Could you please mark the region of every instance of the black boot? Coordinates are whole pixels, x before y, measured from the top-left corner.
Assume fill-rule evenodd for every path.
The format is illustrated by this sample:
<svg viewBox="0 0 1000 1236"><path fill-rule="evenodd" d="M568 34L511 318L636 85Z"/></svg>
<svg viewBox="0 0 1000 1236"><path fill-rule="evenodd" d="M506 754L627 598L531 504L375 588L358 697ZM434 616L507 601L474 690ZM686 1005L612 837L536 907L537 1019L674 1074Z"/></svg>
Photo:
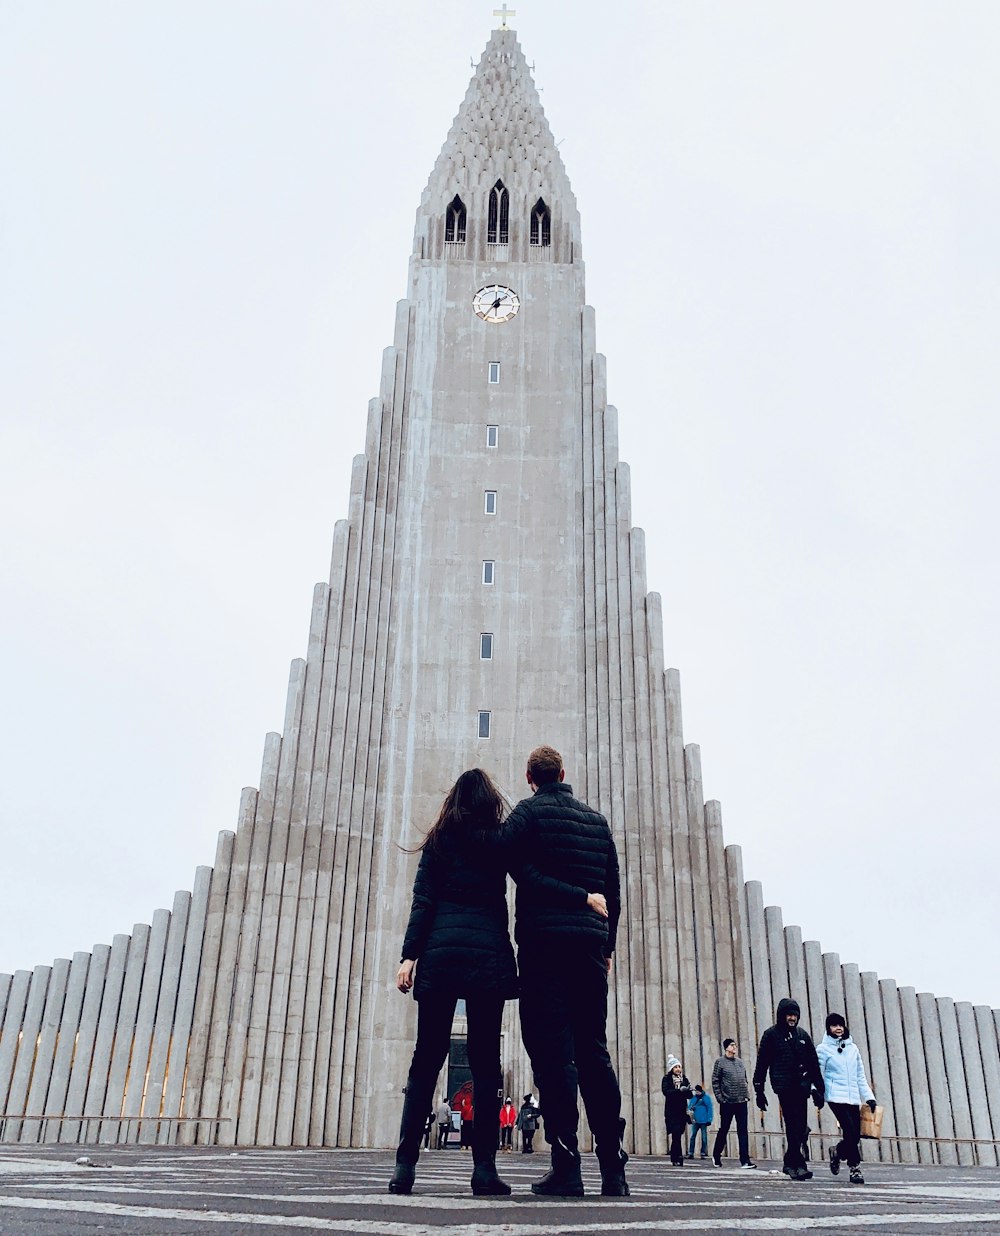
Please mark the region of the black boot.
<svg viewBox="0 0 1000 1236"><path fill-rule="evenodd" d="M474 1196L509 1196L512 1191L510 1186L500 1178L497 1172L494 1158L490 1158L481 1162L476 1163L471 1179L471 1188Z"/></svg>
<svg viewBox="0 0 1000 1236"><path fill-rule="evenodd" d="M617 1135L610 1138L606 1136L597 1140L596 1151L601 1171L602 1183L601 1196L616 1197L630 1196L630 1190L625 1177L625 1166L629 1157L623 1148L622 1141L626 1123L623 1117L618 1123Z"/></svg>
<svg viewBox="0 0 1000 1236"><path fill-rule="evenodd" d="M499 1145L499 1115L501 1104L499 1086L486 1092L485 1085L481 1089L488 1095L482 1102L476 1097L476 1117L472 1137L472 1146L474 1169L471 1179L472 1194L476 1196L510 1196L511 1188L497 1174L495 1160Z"/></svg>
<svg viewBox="0 0 1000 1236"><path fill-rule="evenodd" d="M396 1153L396 1168L387 1188L389 1192L395 1194L411 1194L415 1176L415 1166L418 1161L429 1099L421 1095L415 1097L409 1084L404 1099L399 1142Z"/></svg>
<svg viewBox="0 0 1000 1236"><path fill-rule="evenodd" d="M393 1194L402 1194L407 1195L411 1194L415 1176L415 1169L413 1165L397 1162L394 1172L388 1186L388 1193Z"/></svg>
<svg viewBox="0 0 1000 1236"><path fill-rule="evenodd" d="M574 1135L567 1138L556 1138L552 1145L552 1166L549 1172L538 1181L531 1184L533 1194L547 1196L584 1197L580 1156L577 1146L577 1139Z"/></svg>

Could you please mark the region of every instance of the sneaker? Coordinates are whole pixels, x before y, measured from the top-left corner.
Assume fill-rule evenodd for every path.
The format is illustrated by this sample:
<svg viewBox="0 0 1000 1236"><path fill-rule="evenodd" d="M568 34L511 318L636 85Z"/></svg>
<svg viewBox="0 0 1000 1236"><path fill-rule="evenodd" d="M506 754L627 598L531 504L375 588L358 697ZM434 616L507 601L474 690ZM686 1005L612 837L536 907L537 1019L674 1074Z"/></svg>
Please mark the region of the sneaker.
<svg viewBox="0 0 1000 1236"><path fill-rule="evenodd" d="M757 1170L757 1164L752 1161L748 1161L740 1164L741 1170Z"/></svg>
<svg viewBox="0 0 1000 1236"><path fill-rule="evenodd" d="M813 1178L813 1173L809 1170L805 1168L800 1168L795 1171L793 1178L798 1181L805 1181Z"/></svg>
<svg viewBox="0 0 1000 1236"><path fill-rule="evenodd" d="M840 1160L837 1154L836 1147L831 1147L829 1151L830 1169L833 1175L838 1175L840 1168Z"/></svg>
<svg viewBox="0 0 1000 1236"><path fill-rule="evenodd" d="M864 1185L865 1181L862 1173L860 1167L855 1167L850 1169L850 1184Z"/></svg>
<svg viewBox="0 0 1000 1236"><path fill-rule="evenodd" d="M721 1157L713 1154L712 1159L713 1166L719 1168L723 1167Z"/></svg>

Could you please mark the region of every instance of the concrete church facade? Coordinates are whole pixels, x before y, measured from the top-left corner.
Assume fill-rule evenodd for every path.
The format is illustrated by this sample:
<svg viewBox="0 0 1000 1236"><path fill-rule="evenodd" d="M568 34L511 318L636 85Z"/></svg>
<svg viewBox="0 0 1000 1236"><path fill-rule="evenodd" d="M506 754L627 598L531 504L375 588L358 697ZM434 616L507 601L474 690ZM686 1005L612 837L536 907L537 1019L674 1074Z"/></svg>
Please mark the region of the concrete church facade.
<svg viewBox="0 0 1000 1236"><path fill-rule="evenodd" d="M735 1036L748 1060L781 995L799 999L805 1025L818 1034L829 1007L846 1011L887 1118L882 1153L905 1161L996 1162L1000 1123L1000 1011L928 996L845 963L790 927L743 875L739 848L724 845L719 803L704 800L698 747L683 743L679 677L664 661L660 597L646 591L643 534L630 525L629 469L617 456L616 411L606 403L605 361L596 351L594 313L585 303L579 211L514 32L494 31L419 204L407 299L398 304L393 345L384 352L380 393L370 404L365 451L354 462L348 518L335 526L330 582L316 586L306 658L293 663L283 733L267 736L260 787L243 791L236 831L221 833L214 867L198 869L192 891L109 945L0 979L0 1107L3 1141L214 1142L227 1145L391 1146L396 1136L416 1011L393 988L416 858L410 852L459 770L482 765L513 800L522 796L524 755L542 741L562 750L574 789L609 816L621 856L624 910L611 999L610 1042L624 1093L630 1150L663 1153L665 1142L658 1085L668 1051L681 1055L691 1076L709 1077L722 1037ZM531 1088L513 1003L504 1020L504 1065L512 1094ZM765 1151L778 1151L777 1104L770 1106ZM824 1110L819 1132L831 1136L835 1124Z"/></svg>

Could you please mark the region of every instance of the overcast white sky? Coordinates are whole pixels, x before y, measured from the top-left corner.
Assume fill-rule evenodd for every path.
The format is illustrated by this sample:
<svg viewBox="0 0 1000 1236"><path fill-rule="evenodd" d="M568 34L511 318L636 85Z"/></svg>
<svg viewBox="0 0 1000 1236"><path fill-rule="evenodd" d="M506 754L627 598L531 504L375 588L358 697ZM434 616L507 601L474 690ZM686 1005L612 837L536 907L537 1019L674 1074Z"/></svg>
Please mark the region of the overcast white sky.
<svg viewBox="0 0 1000 1236"><path fill-rule="evenodd" d="M647 530L649 585L664 595L666 658L682 672L686 740L701 743L707 793L722 800L727 841L742 845L746 876L823 948L919 989L1000 1006L998 867L997 325L1000 194L999 4L916 0L598 3L520 0L516 26L580 204L589 289L633 481L634 522ZM304 653L313 581L326 578L333 521L346 515L349 476L406 276L415 206L492 27L490 0L346 5L325 0L146 0L140 4L0 0L0 517L3 521L0 970L34 966L132 929L213 861L217 830L234 827L240 786L257 783L264 732L281 727L289 659Z"/></svg>

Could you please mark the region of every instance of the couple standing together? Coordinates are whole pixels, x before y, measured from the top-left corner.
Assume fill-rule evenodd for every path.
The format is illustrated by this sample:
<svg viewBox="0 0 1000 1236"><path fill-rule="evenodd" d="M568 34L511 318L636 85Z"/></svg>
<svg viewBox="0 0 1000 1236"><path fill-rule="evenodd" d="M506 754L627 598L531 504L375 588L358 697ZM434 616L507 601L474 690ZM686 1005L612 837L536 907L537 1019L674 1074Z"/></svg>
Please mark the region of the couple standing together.
<svg viewBox="0 0 1000 1236"><path fill-rule="evenodd" d="M528 756L526 779L533 793L504 818L504 801L490 778L479 768L463 772L447 796L437 819L423 841L397 979L398 990L413 993L418 1005L417 1039L409 1071L391 1193L411 1193L423 1130L437 1078L449 1050L453 1017L458 999L466 1000L469 1060L475 1095L472 1191L477 1196L508 1195L512 1190L497 1174L498 1117L503 1093L500 1054L501 1019L505 1000L520 997L521 1036L530 1058L551 1154L551 1170L531 1187L534 1194L583 1197L578 1134L578 1094L583 1097L601 1171L603 1196L627 1196L620 1090L606 1043L608 986L620 909L618 854L606 819L572 794L558 751L543 745ZM506 873L515 879L517 964L508 935Z"/></svg>

